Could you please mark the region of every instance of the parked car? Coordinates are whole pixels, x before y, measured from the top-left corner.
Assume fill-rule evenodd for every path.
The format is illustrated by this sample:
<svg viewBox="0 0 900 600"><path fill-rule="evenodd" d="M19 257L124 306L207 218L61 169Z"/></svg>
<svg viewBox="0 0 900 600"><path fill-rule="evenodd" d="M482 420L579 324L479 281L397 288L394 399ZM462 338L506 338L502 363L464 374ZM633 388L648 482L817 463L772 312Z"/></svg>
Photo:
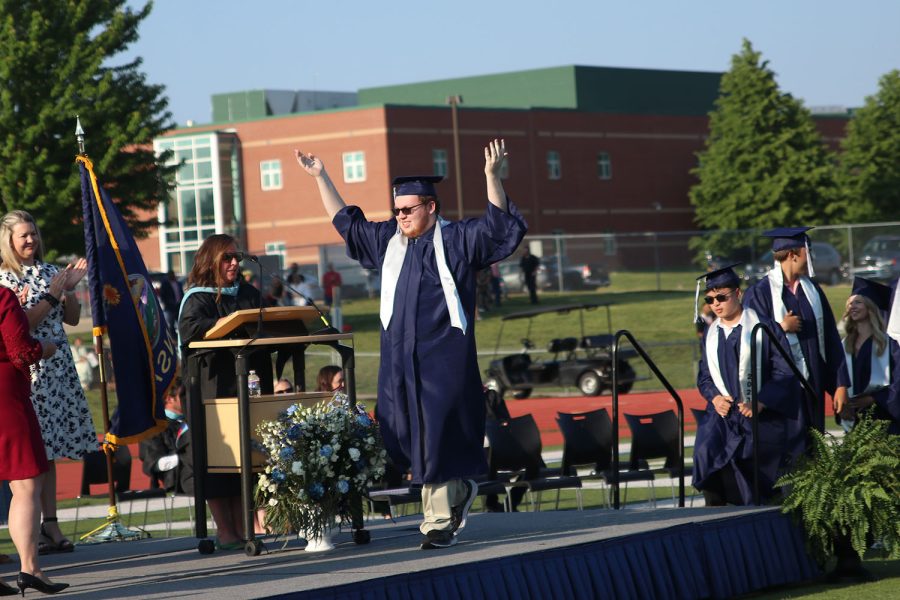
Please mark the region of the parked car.
<svg viewBox="0 0 900 600"><path fill-rule="evenodd" d="M611 281L608 274L601 266L582 263L573 265L566 256L562 260L564 290L581 290L609 286ZM559 284L557 275L558 265L556 256L547 256L540 259L541 263L536 273L536 285L538 290L557 290ZM502 282L506 292L521 292L525 290L524 281L518 262L506 262L499 265Z"/></svg>
<svg viewBox="0 0 900 600"><path fill-rule="evenodd" d="M817 282L833 285L839 284L846 277L840 254L832 245L824 242L811 242L810 250ZM748 284L752 284L764 277L774 264L773 252L769 250L757 262L747 265L744 274L744 279Z"/></svg>
<svg viewBox="0 0 900 600"><path fill-rule="evenodd" d="M861 277L888 282L900 276L900 236L890 235L882 235L871 238L864 246L861 255L857 260L857 264L852 270L852 274Z"/></svg>
<svg viewBox="0 0 900 600"><path fill-rule="evenodd" d="M574 264L569 261L568 257L563 257L561 261L563 280L563 290L578 290L609 286L611 281L605 269L595 264L580 263ZM559 283L558 274L559 262L556 256L546 256L541 259L541 268L546 269L546 282L543 289L558 289Z"/></svg>
<svg viewBox="0 0 900 600"><path fill-rule="evenodd" d="M518 262L506 262L500 264L499 268L502 281L502 285L506 293L521 292L525 290L524 279ZM543 289L547 287L547 269L539 267L536 276L536 284L538 289Z"/></svg>

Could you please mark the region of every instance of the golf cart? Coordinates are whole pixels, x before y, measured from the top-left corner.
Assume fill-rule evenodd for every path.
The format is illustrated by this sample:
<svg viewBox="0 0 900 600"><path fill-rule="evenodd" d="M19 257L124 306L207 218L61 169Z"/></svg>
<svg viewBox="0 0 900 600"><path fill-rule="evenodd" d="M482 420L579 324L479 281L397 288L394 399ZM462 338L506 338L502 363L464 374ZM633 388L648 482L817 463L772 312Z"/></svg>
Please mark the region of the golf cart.
<svg viewBox="0 0 900 600"><path fill-rule="evenodd" d="M492 360L486 372L485 387L495 390L502 396L507 391L511 391L514 398L523 399L530 396L534 388L576 386L585 396L598 396L605 390L612 391L612 358L611 349L613 338L609 303L586 303L582 304L551 306L507 315L502 318L494 354L498 356L506 322L524 319L528 319L525 337L521 341L523 347L521 352ZM548 340L546 352L553 358L536 361L531 358L535 351L535 345L531 338L532 323L535 318L549 315L557 317L567 315L574 311L578 313L580 329L580 337L559 337ZM619 351L618 378L618 392L624 394L631 390L636 379L635 371L626 359L636 356L636 352L629 347ZM608 334L585 335L584 324L584 313L599 308L606 308ZM557 333L564 323L560 322L553 329Z"/></svg>

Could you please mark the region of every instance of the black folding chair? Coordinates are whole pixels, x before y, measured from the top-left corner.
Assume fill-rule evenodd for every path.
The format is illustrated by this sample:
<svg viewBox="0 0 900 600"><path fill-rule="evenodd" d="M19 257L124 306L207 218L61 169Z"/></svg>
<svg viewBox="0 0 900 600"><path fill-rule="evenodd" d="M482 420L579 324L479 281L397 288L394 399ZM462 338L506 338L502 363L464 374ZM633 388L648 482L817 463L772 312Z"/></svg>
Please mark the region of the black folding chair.
<svg viewBox="0 0 900 600"><path fill-rule="evenodd" d="M539 510L541 493L547 490L557 490L556 509L559 508L560 489L575 489L578 509L582 510L581 480L576 477L562 476L560 469L547 469L541 456L542 444L538 427L532 416L528 414L523 416L501 421L490 421L485 425L490 448L490 477L495 480L504 478L504 473L516 480L503 483L507 490L506 507L507 511L512 511L512 501L509 492L515 488L524 488L527 493L532 510Z"/></svg>
<svg viewBox="0 0 900 600"><path fill-rule="evenodd" d="M676 412L671 410L660 413L641 415L624 414L625 418L632 435L631 449L629 460L629 470L634 472L661 473L667 474L672 480L672 496L675 501L675 486L674 479L678 476L679 450L679 433L678 418ZM665 462L661 468L650 468L649 460L664 458ZM655 507L655 490L650 482L653 493L652 503Z"/></svg>
<svg viewBox="0 0 900 600"><path fill-rule="evenodd" d="M612 487L608 485L612 477L612 423L608 412L605 408L583 413L557 413L556 420L564 440L563 456L561 470L563 475L577 477L583 481L590 480L598 480L607 487L606 506L611 508ZM625 484L626 490L630 481L653 481L654 474L644 471L634 471L626 470L619 473L618 481ZM587 467L591 469L588 474L577 474L577 467Z"/></svg>

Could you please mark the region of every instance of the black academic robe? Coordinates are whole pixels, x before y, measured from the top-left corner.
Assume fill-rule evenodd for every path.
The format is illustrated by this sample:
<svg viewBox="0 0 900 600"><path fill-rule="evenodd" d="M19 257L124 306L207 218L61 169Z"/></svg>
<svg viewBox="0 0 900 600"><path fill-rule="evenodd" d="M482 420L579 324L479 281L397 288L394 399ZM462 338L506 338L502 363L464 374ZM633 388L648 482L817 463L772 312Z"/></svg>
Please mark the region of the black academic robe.
<svg viewBox="0 0 900 600"><path fill-rule="evenodd" d="M705 342L697 380L698 389L707 402L706 416L698 426L693 453L693 486L702 490L710 476L725 467L733 469L743 504L751 504L753 500L753 441L751 420L741 415L736 406L740 401L739 365L741 348L740 341L742 326L738 325L726 339L721 327L711 325L704 336L714 335L718 338L717 353L720 370L729 395L735 403L726 417L722 418L715 410L711 400L720 393L710 374ZM802 451L803 446L792 443L788 433L798 426L800 386L786 362L772 346L771 339L760 333L762 352L760 363L762 384L758 393L759 402L766 407L758 415L760 478L760 495L763 500L773 495L775 481ZM762 319L778 335L779 329L770 321ZM779 340L783 347L787 347L787 340Z"/></svg>
<svg viewBox="0 0 900 600"><path fill-rule="evenodd" d="M475 317L476 273L509 256L518 246L527 231L527 224L510 201L506 213L490 203L484 216L447 224L441 230L447 263L456 285L467 319L467 331L452 327L436 263L433 242L434 228L408 244L396 289L392 319L386 331L382 327L376 415L386 448L395 464L402 469L411 469L413 483L441 483L453 479L479 475L487 471L483 450L485 419L485 401L477 359L474 331ZM396 233L397 221L369 222L359 207L349 206L335 214L333 224L346 242L348 256L358 261L364 268L381 270L389 240Z"/></svg>
<svg viewBox="0 0 900 600"><path fill-rule="evenodd" d="M790 432L793 437L805 436L809 428L814 427L820 430L824 429L824 411L825 393L833 395L837 387L848 386L849 377L843 348L832 311L827 298L817 283L813 282L822 306L823 320L824 360L820 351L815 314L809 301L806 297L802 286L798 285L796 295L791 292L787 284L783 286L782 297L785 308L801 318L802 329L797 333L803 355L809 370L809 382L816 394L816 404L812 403L805 393L802 397L803 422L798 424L801 430ZM761 318L774 319L770 283L768 277L765 277L745 291L743 303L745 307L754 309Z"/></svg>
<svg viewBox="0 0 900 600"><path fill-rule="evenodd" d="M202 340L207 331L221 318L243 309L259 308L261 300L260 292L251 285L242 282L239 287L237 296L222 294L217 302L215 293L201 292L192 294L184 301L178 323L182 346L182 357L186 365L189 357L195 352L187 347L190 342ZM235 356L231 349L211 351L199 351L201 396L204 399L224 397L237 397L235 365ZM260 378L263 393L273 393L273 384L271 360L268 353L258 352L249 357L250 368L256 371ZM235 339L251 337L253 332L240 328L227 337Z"/></svg>

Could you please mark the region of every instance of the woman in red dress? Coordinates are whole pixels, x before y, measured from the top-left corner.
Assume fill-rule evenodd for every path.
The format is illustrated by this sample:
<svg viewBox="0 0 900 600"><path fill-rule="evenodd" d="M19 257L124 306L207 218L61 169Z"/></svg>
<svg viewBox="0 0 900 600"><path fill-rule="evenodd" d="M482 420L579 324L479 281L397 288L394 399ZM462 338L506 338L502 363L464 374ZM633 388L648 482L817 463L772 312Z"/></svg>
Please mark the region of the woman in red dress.
<svg viewBox="0 0 900 600"><path fill-rule="evenodd" d="M42 573L38 564L38 551L39 519L41 512L40 498L44 476L49 467L36 415L30 398L31 390L30 368L42 358L53 356L57 346L51 341L40 342L31 337L26 316L15 294L7 288L0 286L0 395L0 480L9 480L13 495L8 518L10 535L20 557L21 567L16 583L22 592L29 587L52 594L62 591L69 584L53 583ZM18 593L11 587L0 581L0 595L12 595Z"/></svg>

